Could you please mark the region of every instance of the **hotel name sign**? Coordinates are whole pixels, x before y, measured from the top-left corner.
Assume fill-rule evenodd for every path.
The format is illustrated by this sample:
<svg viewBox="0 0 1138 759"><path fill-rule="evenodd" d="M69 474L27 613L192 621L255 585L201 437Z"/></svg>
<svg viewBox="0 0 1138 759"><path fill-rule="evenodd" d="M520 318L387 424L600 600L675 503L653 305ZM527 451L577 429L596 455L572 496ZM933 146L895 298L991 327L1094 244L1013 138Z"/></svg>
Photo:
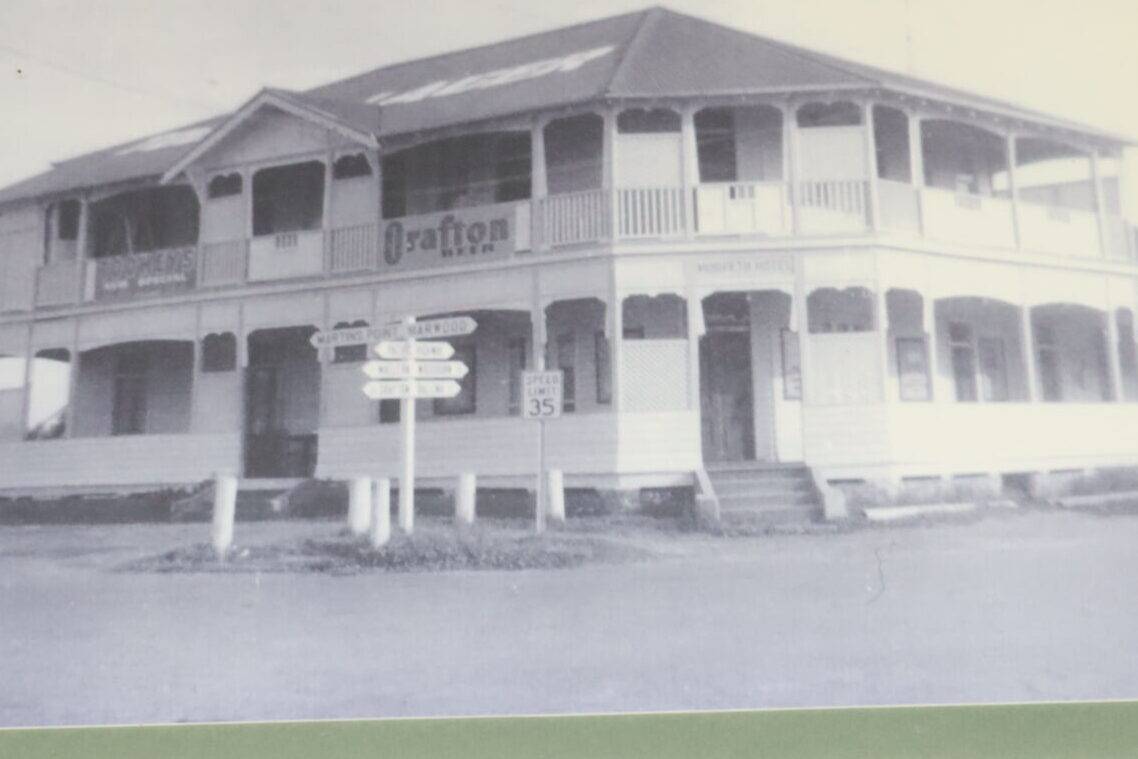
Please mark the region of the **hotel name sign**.
<svg viewBox="0 0 1138 759"><path fill-rule="evenodd" d="M386 271L405 271L459 265L507 258L517 250L529 248L528 209L528 204L509 203L451 210L390 220L384 223L381 230L381 268Z"/></svg>

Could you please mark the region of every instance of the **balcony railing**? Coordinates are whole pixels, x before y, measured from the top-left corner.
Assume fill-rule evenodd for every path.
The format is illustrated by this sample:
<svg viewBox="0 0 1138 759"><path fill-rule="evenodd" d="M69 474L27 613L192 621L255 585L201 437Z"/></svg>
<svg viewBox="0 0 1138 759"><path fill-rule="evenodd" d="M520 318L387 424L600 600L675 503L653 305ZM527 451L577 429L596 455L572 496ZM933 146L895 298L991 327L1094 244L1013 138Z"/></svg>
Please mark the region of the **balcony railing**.
<svg viewBox="0 0 1138 759"><path fill-rule="evenodd" d="M944 242L1099 260L1135 261L1135 229L1122 218L1108 215L1100 222L1095 213L1020 202L1014 211L1010 199L968 194L886 180L876 182L878 218L873 219L869 182L858 180L810 180L791 184L780 181L709 183L691 187L647 187L585 190L510 204L457 209L398 219L401 228L398 246L438 249L441 265L467 260L465 256L448 256L439 244L485 259L487 247L497 246L498 255L544 253L579 245L618 241L694 239L721 237L861 234L872 228L905 232ZM243 285L252 282L383 271L398 261L384 261L383 229L395 219L380 223L282 233L85 261L64 261L40 267L36 279L36 307L47 307L108 298L133 298L182 290ZM486 216L491 207L501 212Z"/></svg>

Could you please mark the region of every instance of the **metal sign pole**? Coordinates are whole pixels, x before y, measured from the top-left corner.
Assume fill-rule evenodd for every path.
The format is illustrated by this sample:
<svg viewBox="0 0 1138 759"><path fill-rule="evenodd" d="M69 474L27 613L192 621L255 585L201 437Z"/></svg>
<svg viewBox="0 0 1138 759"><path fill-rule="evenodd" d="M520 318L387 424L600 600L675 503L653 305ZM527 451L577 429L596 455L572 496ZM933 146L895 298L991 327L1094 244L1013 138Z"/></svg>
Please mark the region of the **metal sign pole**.
<svg viewBox="0 0 1138 759"><path fill-rule="evenodd" d="M412 534L414 523L414 475L415 453L415 398L413 392L408 397L401 399L401 421L403 445L402 470L399 486L399 501L398 516L400 528L407 534ZM409 333L406 339L407 349L407 361L410 366L410 376L415 377L414 338ZM408 327L415 323L415 318L411 316L404 319L403 324Z"/></svg>
<svg viewBox="0 0 1138 759"><path fill-rule="evenodd" d="M539 433L538 470L535 492L535 532L542 533L545 529L546 516L544 503L545 497L544 479L546 464L546 437L545 430L546 424L543 418L538 420Z"/></svg>

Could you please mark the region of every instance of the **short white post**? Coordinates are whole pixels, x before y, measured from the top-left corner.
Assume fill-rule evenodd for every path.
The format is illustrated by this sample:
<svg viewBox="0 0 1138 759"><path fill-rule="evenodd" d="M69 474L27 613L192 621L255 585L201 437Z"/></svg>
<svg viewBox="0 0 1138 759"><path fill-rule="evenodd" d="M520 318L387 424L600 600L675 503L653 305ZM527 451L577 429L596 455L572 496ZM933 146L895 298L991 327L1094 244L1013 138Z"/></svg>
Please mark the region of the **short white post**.
<svg viewBox="0 0 1138 759"><path fill-rule="evenodd" d="M457 523L468 525L473 524L475 520L476 488L476 475L472 473L463 473L458 476L457 488L455 494L455 515Z"/></svg>
<svg viewBox="0 0 1138 759"><path fill-rule="evenodd" d="M351 480L349 492L348 526L353 535L360 536L367 533L371 521L372 495L372 480L367 477L358 477Z"/></svg>
<svg viewBox="0 0 1138 759"><path fill-rule="evenodd" d="M237 486L237 480L236 476L219 474L215 476L213 513L211 537L213 547L219 559L224 560L233 541Z"/></svg>
<svg viewBox="0 0 1138 759"><path fill-rule="evenodd" d="M549 469L547 473L547 494L548 514L550 519L555 522L564 522L566 518L565 511L564 482L563 472L558 469Z"/></svg>
<svg viewBox="0 0 1138 759"><path fill-rule="evenodd" d="M391 481L387 478L380 478L375 481L374 496L372 500L373 504L373 513L371 521L370 541L373 548L379 548L383 546L389 541L391 534L390 506L391 502Z"/></svg>

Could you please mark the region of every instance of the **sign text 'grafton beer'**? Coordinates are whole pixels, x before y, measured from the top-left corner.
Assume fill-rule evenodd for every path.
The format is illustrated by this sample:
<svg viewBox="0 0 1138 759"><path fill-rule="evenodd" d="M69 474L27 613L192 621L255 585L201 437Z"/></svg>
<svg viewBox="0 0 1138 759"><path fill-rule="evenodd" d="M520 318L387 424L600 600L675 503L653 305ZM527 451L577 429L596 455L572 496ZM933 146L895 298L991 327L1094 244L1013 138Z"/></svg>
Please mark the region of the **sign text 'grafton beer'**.
<svg viewBox="0 0 1138 759"><path fill-rule="evenodd" d="M95 259L94 295L96 299L130 296L138 293L171 291L192 289L196 284L197 252L195 248L189 247L108 257Z"/></svg>
<svg viewBox="0 0 1138 759"><path fill-rule="evenodd" d="M444 266L452 266L507 257L515 251L529 247L528 204L511 203L458 209L391 220L383 224L382 239L382 262L386 270L408 270Z"/></svg>

